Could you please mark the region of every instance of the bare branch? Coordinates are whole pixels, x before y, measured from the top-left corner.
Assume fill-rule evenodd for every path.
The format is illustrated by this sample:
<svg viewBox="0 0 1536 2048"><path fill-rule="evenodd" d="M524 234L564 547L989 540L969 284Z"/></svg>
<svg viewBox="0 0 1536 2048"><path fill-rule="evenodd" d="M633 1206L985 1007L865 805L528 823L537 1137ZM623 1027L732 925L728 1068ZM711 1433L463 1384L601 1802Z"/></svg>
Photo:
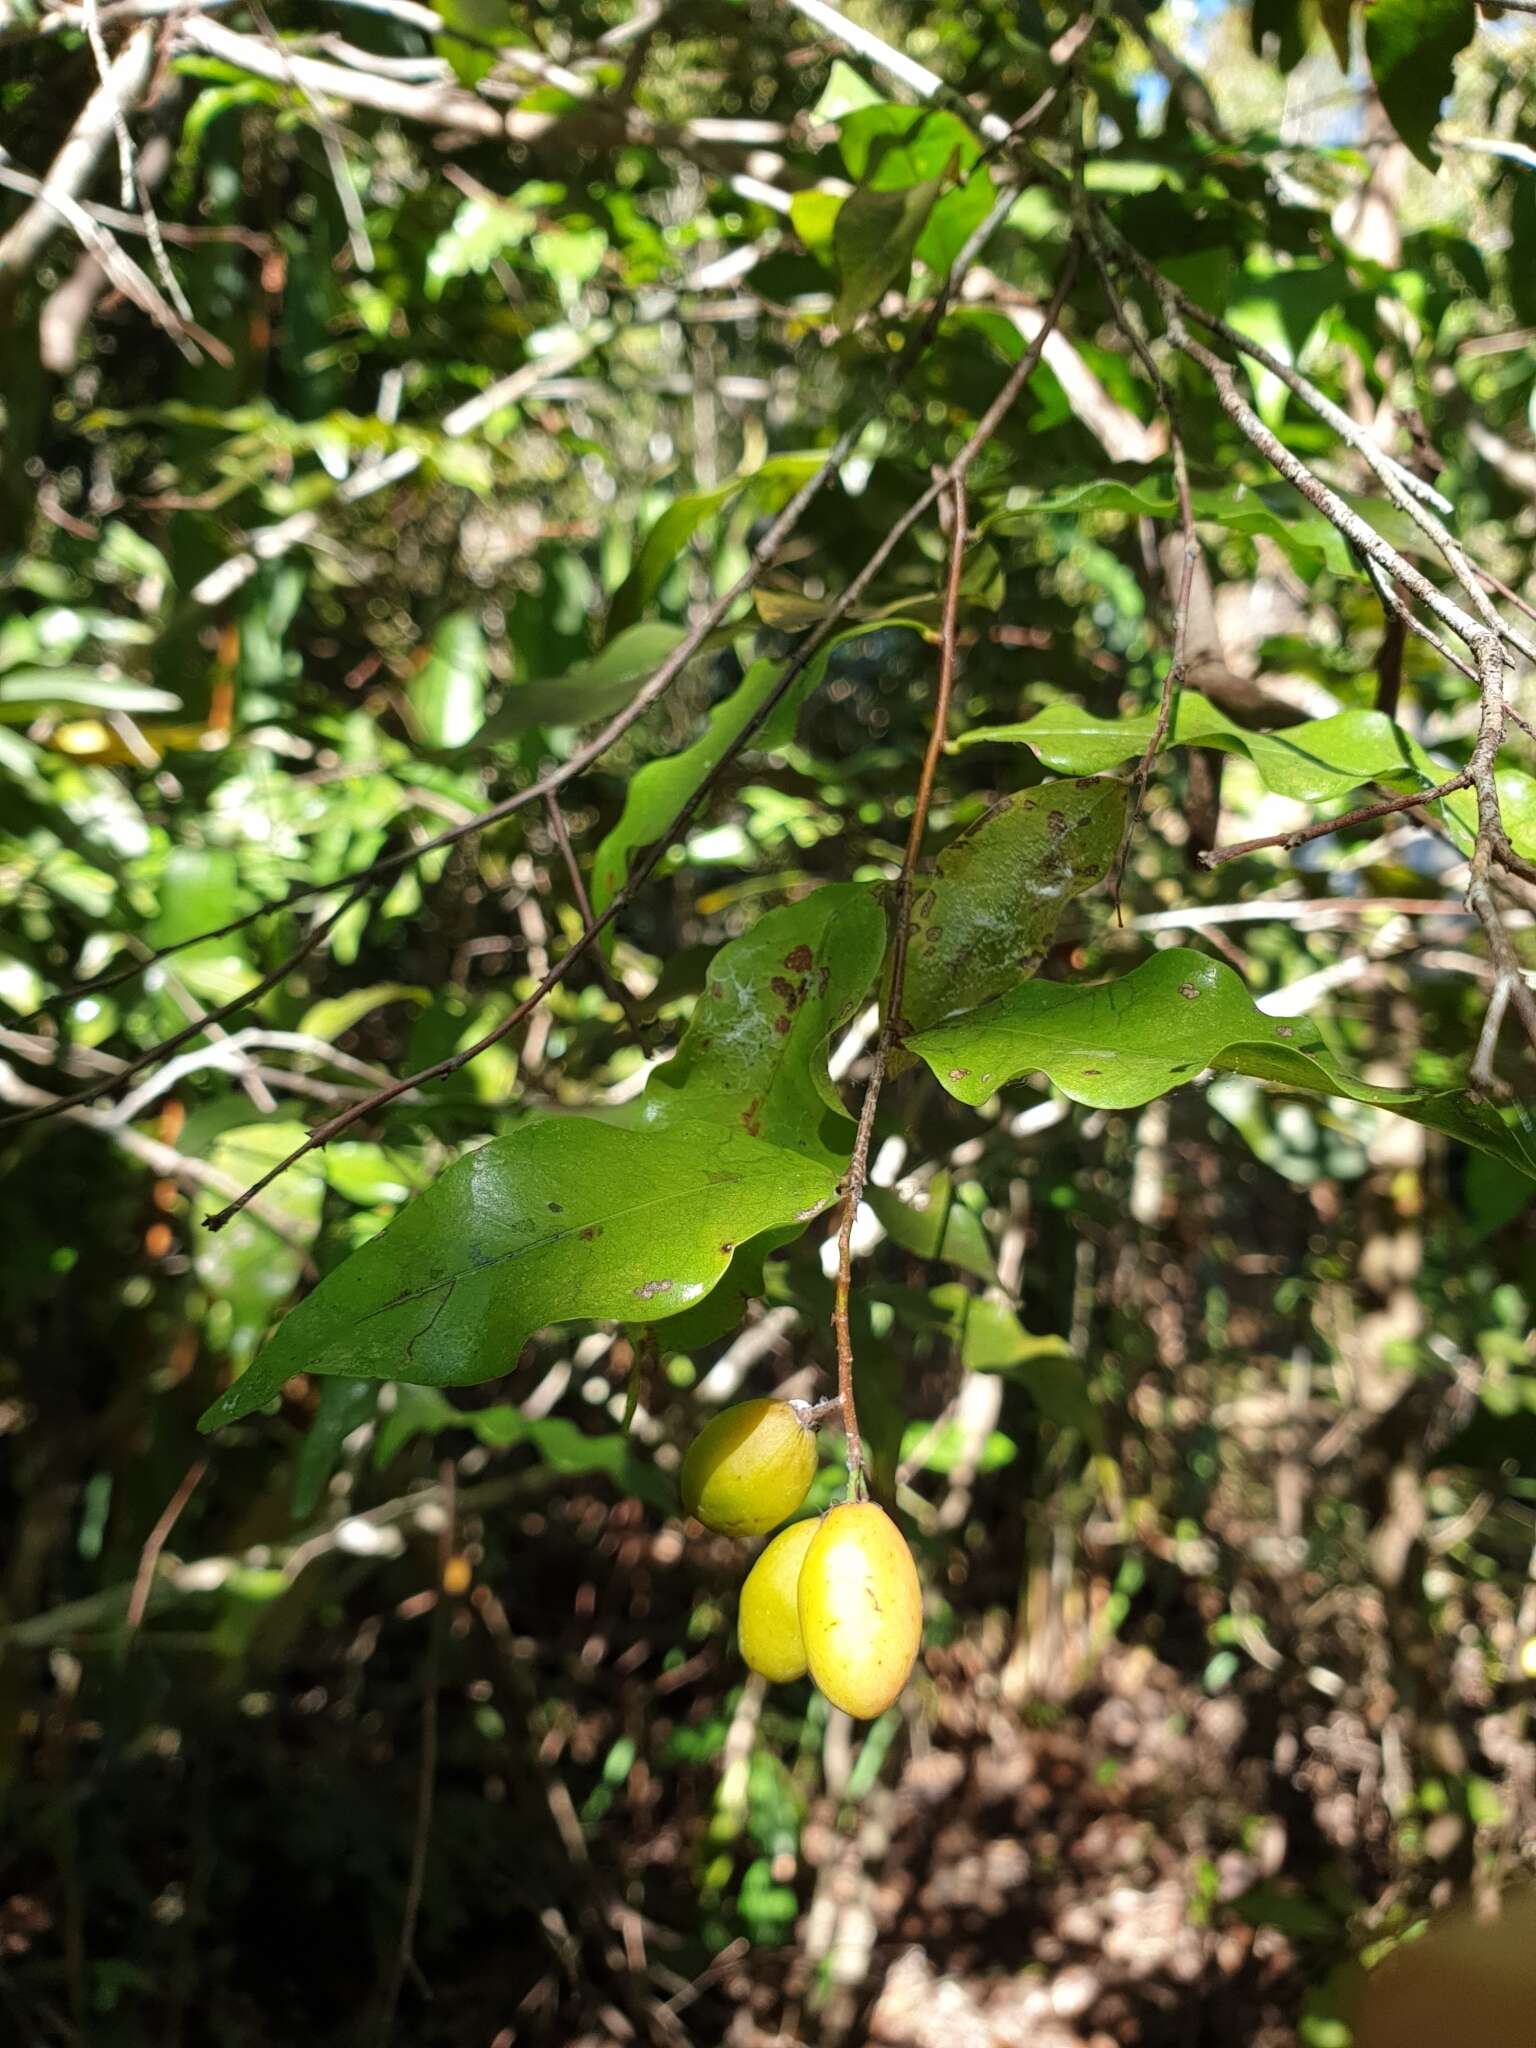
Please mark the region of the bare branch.
<svg viewBox="0 0 1536 2048"><path fill-rule="evenodd" d="M1211 869L1270 847L1292 850L1315 839L1328 836L1380 817L1426 806L1471 785L1472 775L1470 769L1460 772L1436 786L1367 805L1336 818L1317 821L1306 826L1216 848L1199 856L1203 865Z"/></svg>

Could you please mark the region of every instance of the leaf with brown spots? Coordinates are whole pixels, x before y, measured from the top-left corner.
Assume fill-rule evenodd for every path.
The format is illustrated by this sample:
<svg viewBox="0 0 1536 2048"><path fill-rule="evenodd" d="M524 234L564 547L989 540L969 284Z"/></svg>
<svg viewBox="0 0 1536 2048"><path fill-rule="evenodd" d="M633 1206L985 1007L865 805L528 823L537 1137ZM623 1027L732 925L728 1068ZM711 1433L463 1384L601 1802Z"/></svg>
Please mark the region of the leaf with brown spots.
<svg viewBox="0 0 1536 2048"><path fill-rule="evenodd" d="M914 901L901 1018L902 1033L921 1031L944 1017L998 995L1034 972L1052 941L1067 903L1104 878L1119 846L1126 800L1124 787L1112 780L1053 783L1005 797L939 855L930 876L919 879Z"/></svg>
<svg viewBox="0 0 1536 2048"><path fill-rule="evenodd" d="M878 970L885 943L885 920L869 885L825 885L800 901L764 915L750 931L714 955L705 989L675 1058L657 1071L634 1114L636 1122L663 1123L676 1116L718 1119L823 1163L842 1166L851 1151L852 1127L827 1074L828 1040L864 998Z"/></svg>

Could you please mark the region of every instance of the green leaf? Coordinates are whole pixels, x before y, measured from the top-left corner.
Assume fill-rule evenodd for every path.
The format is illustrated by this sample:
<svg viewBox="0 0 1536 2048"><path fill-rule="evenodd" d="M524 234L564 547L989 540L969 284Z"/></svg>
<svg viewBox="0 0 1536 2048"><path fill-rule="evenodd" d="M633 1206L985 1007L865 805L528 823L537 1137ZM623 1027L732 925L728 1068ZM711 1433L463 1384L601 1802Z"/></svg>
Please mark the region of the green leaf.
<svg viewBox="0 0 1536 2048"><path fill-rule="evenodd" d="M735 691L713 709L701 737L680 752L645 764L630 780L621 816L596 851L590 885L594 911L600 915L627 878L632 853L655 842L687 800L730 752L777 685L783 664L771 661L754 662ZM819 686L833 652L846 641L873 629L862 623L830 639L798 677L755 736L752 745L758 751L771 752L790 744L802 704ZM907 621L887 620L887 628Z"/></svg>
<svg viewBox="0 0 1536 2048"><path fill-rule="evenodd" d="M1411 734L1378 711L1357 710L1299 723L1273 735L1247 731L1197 692L1184 691L1177 698L1163 747L1198 744L1247 756L1271 791L1302 803L1318 803L1347 796L1368 782L1379 782L1404 792L1437 784L1452 772L1452 764L1434 758ZM1070 704L1055 704L1019 724L972 728L953 743L958 748L989 742L1027 744L1048 766L1062 774L1098 773L1141 757L1157 726L1156 711L1117 719L1099 719ZM1536 857L1536 782L1516 769L1498 777L1506 827L1517 850ZM1462 790L1434 805L1467 849L1477 829L1475 797Z"/></svg>
<svg viewBox="0 0 1536 2048"><path fill-rule="evenodd" d="M1432 140L1442 102L1454 86L1454 59L1471 43L1478 23L1473 0L1374 0L1365 10L1365 43L1371 73L1394 128L1408 148L1431 170L1438 168L1438 154Z"/></svg>
<svg viewBox="0 0 1536 2048"><path fill-rule="evenodd" d="M775 510L823 466L824 455L812 452L777 455L746 476L738 476L711 490L689 494L673 501L660 516L641 545L631 571L615 595L608 616L607 637L611 640L643 615L694 535L708 518L736 498L745 496L762 510Z"/></svg>
<svg viewBox="0 0 1536 2048"><path fill-rule="evenodd" d="M512 41L513 13L507 0L443 0L436 10L445 30L433 38L434 46L448 61L462 84L472 87L490 72L495 63L494 46Z"/></svg>
<svg viewBox="0 0 1536 2048"><path fill-rule="evenodd" d="M126 679L108 676L88 667L60 666L30 669L16 668L0 679L0 720L29 722L41 706L139 715L181 712L182 701L170 692Z"/></svg>
<svg viewBox="0 0 1536 2048"><path fill-rule="evenodd" d="M960 116L946 109L915 107L885 102L853 110L840 122L839 147L850 177L873 190L896 191L944 177L953 164L968 173L981 158L981 143Z"/></svg>
<svg viewBox="0 0 1536 2048"><path fill-rule="evenodd" d="M1299 573L1311 579L1323 569L1338 577L1365 577L1339 532L1326 520L1277 488L1236 484L1223 489L1199 489L1191 495L1197 521L1217 525L1243 536L1263 535L1281 547ZM1065 488L1038 499L1021 509L1013 506L988 523L988 530L1003 535L1028 532L1039 515L1078 516L1088 512L1114 512L1128 516L1172 520L1178 511L1170 483L1155 477L1132 485L1111 479Z"/></svg>
<svg viewBox="0 0 1536 2048"><path fill-rule="evenodd" d="M345 1438L372 1418L378 1403L379 1386L372 1382L353 1380L329 1380L320 1387L316 1413L295 1458L290 1512L295 1520L306 1519L319 1504L320 1494L332 1476Z"/></svg>
<svg viewBox="0 0 1536 2048"><path fill-rule="evenodd" d="M489 668L484 635L472 614L462 611L445 616L434 633L430 659L410 680L407 694L426 746L449 750L467 745L480 730L484 720L484 700Z"/></svg>
<svg viewBox="0 0 1536 2048"><path fill-rule="evenodd" d="M900 190L878 190L862 185L845 201L833 226L833 244L839 288L832 314L839 329L846 333L892 284L905 283L915 249L943 188L944 177L936 176Z"/></svg>
<svg viewBox="0 0 1536 2048"><path fill-rule="evenodd" d="M418 1005L432 1001L431 991L424 987L398 983L383 983L349 991L342 995L323 999L312 1006L301 1019L297 1028L302 1034L333 1043L356 1025L363 1017L388 1004L403 1001Z"/></svg>
<svg viewBox="0 0 1536 2048"><path fill-rule="evenodd" d="M509 690L499 708L476 735L481 745L511 737L537 726L581 726L608 716L630 702L641 683L655 671L684 637L684 629L664 622L643 622L618 633L594 658L577 664L560 677L527 682Z"/></svg>
<svg viewBox="0 0 1536 2048"><path fill-rule="evenodd" d="M677 1512L675 1485L637 1452L623 1433L586 1434L576 1422L561 1416L529 1418L512 1404L498 1404L475 1410L459 1409L433 1388L403 1385L395 1390L395 1406L380 1426L375 1445L375 1466L386 1467L413 1438L451 1428L469 1432L488 1448L503 1449L526 1443L545 1467L563 1476L607 1475L623 1493L646 1502L661 1515Z"/></svg>
<svg viewBox="0 0 1536 2048"><path fill-rule="evenodd" d="M1051 941L1067 903L1104 878L1117 851L1125 814L1126 789L1113 780L1088 779L1047 785L1005 797L940 853L930 876L917 878L902 1004L902 1031L921 1031L953 1011L987 1000L1034 971Z"/></svg>
<svg viewBox="0 0 1536 2048"><path fill-rule="evenodd" d="M510 1371L527 1337L541 1327L577 1320L656 1321L704 1296L726 1270L735 1243L828 1205L836 1191L833 1171L725 1126L680 1121L645 1131L580 1117L538 1116L460 1160L323 1281L288 1317L253 1366L203 1417L202 1427L215 1428L265 1404L295 1372L386 1379L439 1386L477 1382Z"/></svg>
<svg viewBox="0 0 1536 2048"><path fill-rule="evenodd" d="M989 1296L971 1294L960 1282L948 1282L930 1289L929 1300L949 1324L964 1370L1001 1373L1023 1386L1043 1416L1061 1426L1078 1430L1096 1450L1102 1447L1102 1422L1089 1392L1086 1374L1065 1340L1057 1336L1037 1336L1028 1332L1012 1309Z"/></svg>
<svg viewBox="0 0 1536 2048"><path fill-rule="evenodd" d="M682 1119L718 1121L841 1170L851 1152L853 1126L827 1073L827 1041L866 995L878 971L885 946L885 919L868 884L826 884L798 902L763 915L747 934L722 948L710 962L707 983L676 1056L654 1073L638 1111L649 1125Z"/></svg>
<svg viewBox="0 0 1536 2048"><path fill-rule="evenodd" d="M1097 986L1034 982L908 1042L908 1051L924 1060L949 1092L973 1106L1024 1074L1042 1073L1072 1099L1099 1108L1133 1108L1213 1068L1394 1111L1536 1175L1536 1147L1490 1105L1466 1092L1379 1088L1347 1075L1324 1048L1316 1027L1304 1019L1274 1020L1258 1008L1235 971L1188 948L1174 948L1154 956L1127 976Z"/></svg>
<svg viewBox="0 0 1536 2048"><path fill-rule="evenodd" d="M279 1178L217 1235L202 1230L200 1219L223 1205L228 1196L211 1190L200 1199L199 1226L193 1239L196 1276L216 1304L209 1325L221 1349L240 1366L245 1366L297 1285L304 1267L306 1250L318 1233L325 1181L313 1157ZM221 1133L208 1155L208 1163L236 1186L246 1186L304 1141L305 1127L292 1121L238 1126Z"/></svg>
<svg viewBox="0 0 1536 2048"><path fill-rule="evenodd" d="M927 1184L925 1205L919 1209L890 1189L869 1185L864 1197L891 1239L900 1247L921 1258L946 1262L989 1283L997 1281L996 1263L983 1224L974 1211L954 1199L952 1177L942 1170Z"/></svg>

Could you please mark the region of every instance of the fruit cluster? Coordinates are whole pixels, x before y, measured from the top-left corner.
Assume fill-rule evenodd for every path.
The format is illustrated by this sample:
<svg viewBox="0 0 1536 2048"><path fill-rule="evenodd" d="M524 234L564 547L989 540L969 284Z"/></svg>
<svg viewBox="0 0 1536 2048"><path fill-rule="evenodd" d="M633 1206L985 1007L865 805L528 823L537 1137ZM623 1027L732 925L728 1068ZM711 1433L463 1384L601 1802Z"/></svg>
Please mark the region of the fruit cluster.
<svg viewBox="0 0 1536 2048"><path fill-rule="evenodd" d="M913 1667L922 1634L921 1591L910 1549L889 1516L874 1502L850 1502L782 1529L758 1556L741 1589L738 1629L739 1647L748 1666L772 1682L787 1682L808 1674L831 1703L859 1719L875 1718L898 1697ZM795 1406L782 1400L761 1399L734 1405L710 1422L689 1447L680 1476L684 1511L722 1533L739 1537L765 1534L802 1505L818 1465L814 1431Z"/></svg>

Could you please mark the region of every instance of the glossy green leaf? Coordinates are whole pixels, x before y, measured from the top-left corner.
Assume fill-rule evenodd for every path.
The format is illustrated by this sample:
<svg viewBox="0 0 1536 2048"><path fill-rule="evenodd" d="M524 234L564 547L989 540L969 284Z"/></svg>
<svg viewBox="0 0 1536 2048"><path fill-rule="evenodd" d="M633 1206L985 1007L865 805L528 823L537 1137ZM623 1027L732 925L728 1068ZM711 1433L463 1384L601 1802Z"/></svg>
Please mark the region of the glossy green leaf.
<svg viewBox="0 0 1536 2048"><path fill-rule="evenodd" d="M827 1073L828 1040L865 997L878 971L886 940L885 918L868 884L828 884L795 903L765 914L746 935L722 948L710 962L707 982L676 1056L654 1073L638 1111L650 1125L683 1118L717 1120L841 1170L851 1151L853 1126Z"/></svg>
<svg viewBox="0 0 1536 2048"><path fill-rule="evenodd" d="M1432 170L1438 166L1438 155L1432 139L1443 101L1454 87L1454 60L1472 42L1478 22L1473 0L1374 0L1365 10L1365 44L1371 74L1394 128L1413 153Z"/></svg>
<svg viewBox="0 0 1536 2048"><path fill-rule="evenodd" d="M929 876L919 876L913 906L902 1007L902 1030L919 1032L953 1011L987 1000L1034 971L1049 946L1068 902L1104 878L1119 846L1127 793L1115 780L1090 779L1049 784L1004 798L940 853Z"/></svg>
<svg viewBox="0 0 1536 2048"><path fill-rule="evenodd" d="M467 745L479 731L484 719L485 693L489 672L487 651L482 630L472 614L459 611L443 619L435 630L429 660L409 681L407 694L426 746L449 750Z"/></svg>
<svg viewBox="0 0 1536 2048"><path fill-rule="evenodd" d="M835 1174L793 1152L763 1143L727 1126L679 1121L641 1131L582 1117L538 1116L460 1160L322 1282L285 1320L264 1353L202 1419L214 1428L262 1406L295 1373L391 1379L438 1386L471 1383L510 1371L528 1335L544 1326L575 1320L655 1321L702 1297L724 1274L736 1242L824 1207L835 1195Z"/></svg>
<svg viewBox="0 0 1536 2048"><path fill-rule="evenodd" d="M1040 1072L1074 1100L1103 1108L1133 1108L1213 1068L1388 1109L1536 1174L1536 1144L1488 1103L1460 1090L1435 1091L1373 1087L1340 1069L1309 1020L1271 1018L1258 1008L1234 970L1191 949L1173 947L1112 982L1091 985L1034 982L908 1042L908 1051L925 1061L951 1095L976 1105L1013 1080Z"/></svg>
<svg viewBox="0 0 1536 2048"><path fill-rule="evenodd" d="M1317 803L1348 796L1369 781L1405 791L1437 784L1453 772L1453 764L1433 757L1411 734L1378 711L1356 710L1298 724L1269 735L1243 729L1206 698L1188 689L1177 697L1164 746L1201 745L1246 755L1270 790L1300 802ZM1155 710L1120 719L1099 719L1070 704L1055 704L1019 724L975 727L958 737L957 748L995 742L1026 744L1050 767L1062 774L1097 773L1140 758L1157 727ZM1518 850L1536 856L1536 783L1517 769L1499 777L1507 830ZM1476 824L1475 797L1461 790L1435 806L1469 849Z"/></svg>

